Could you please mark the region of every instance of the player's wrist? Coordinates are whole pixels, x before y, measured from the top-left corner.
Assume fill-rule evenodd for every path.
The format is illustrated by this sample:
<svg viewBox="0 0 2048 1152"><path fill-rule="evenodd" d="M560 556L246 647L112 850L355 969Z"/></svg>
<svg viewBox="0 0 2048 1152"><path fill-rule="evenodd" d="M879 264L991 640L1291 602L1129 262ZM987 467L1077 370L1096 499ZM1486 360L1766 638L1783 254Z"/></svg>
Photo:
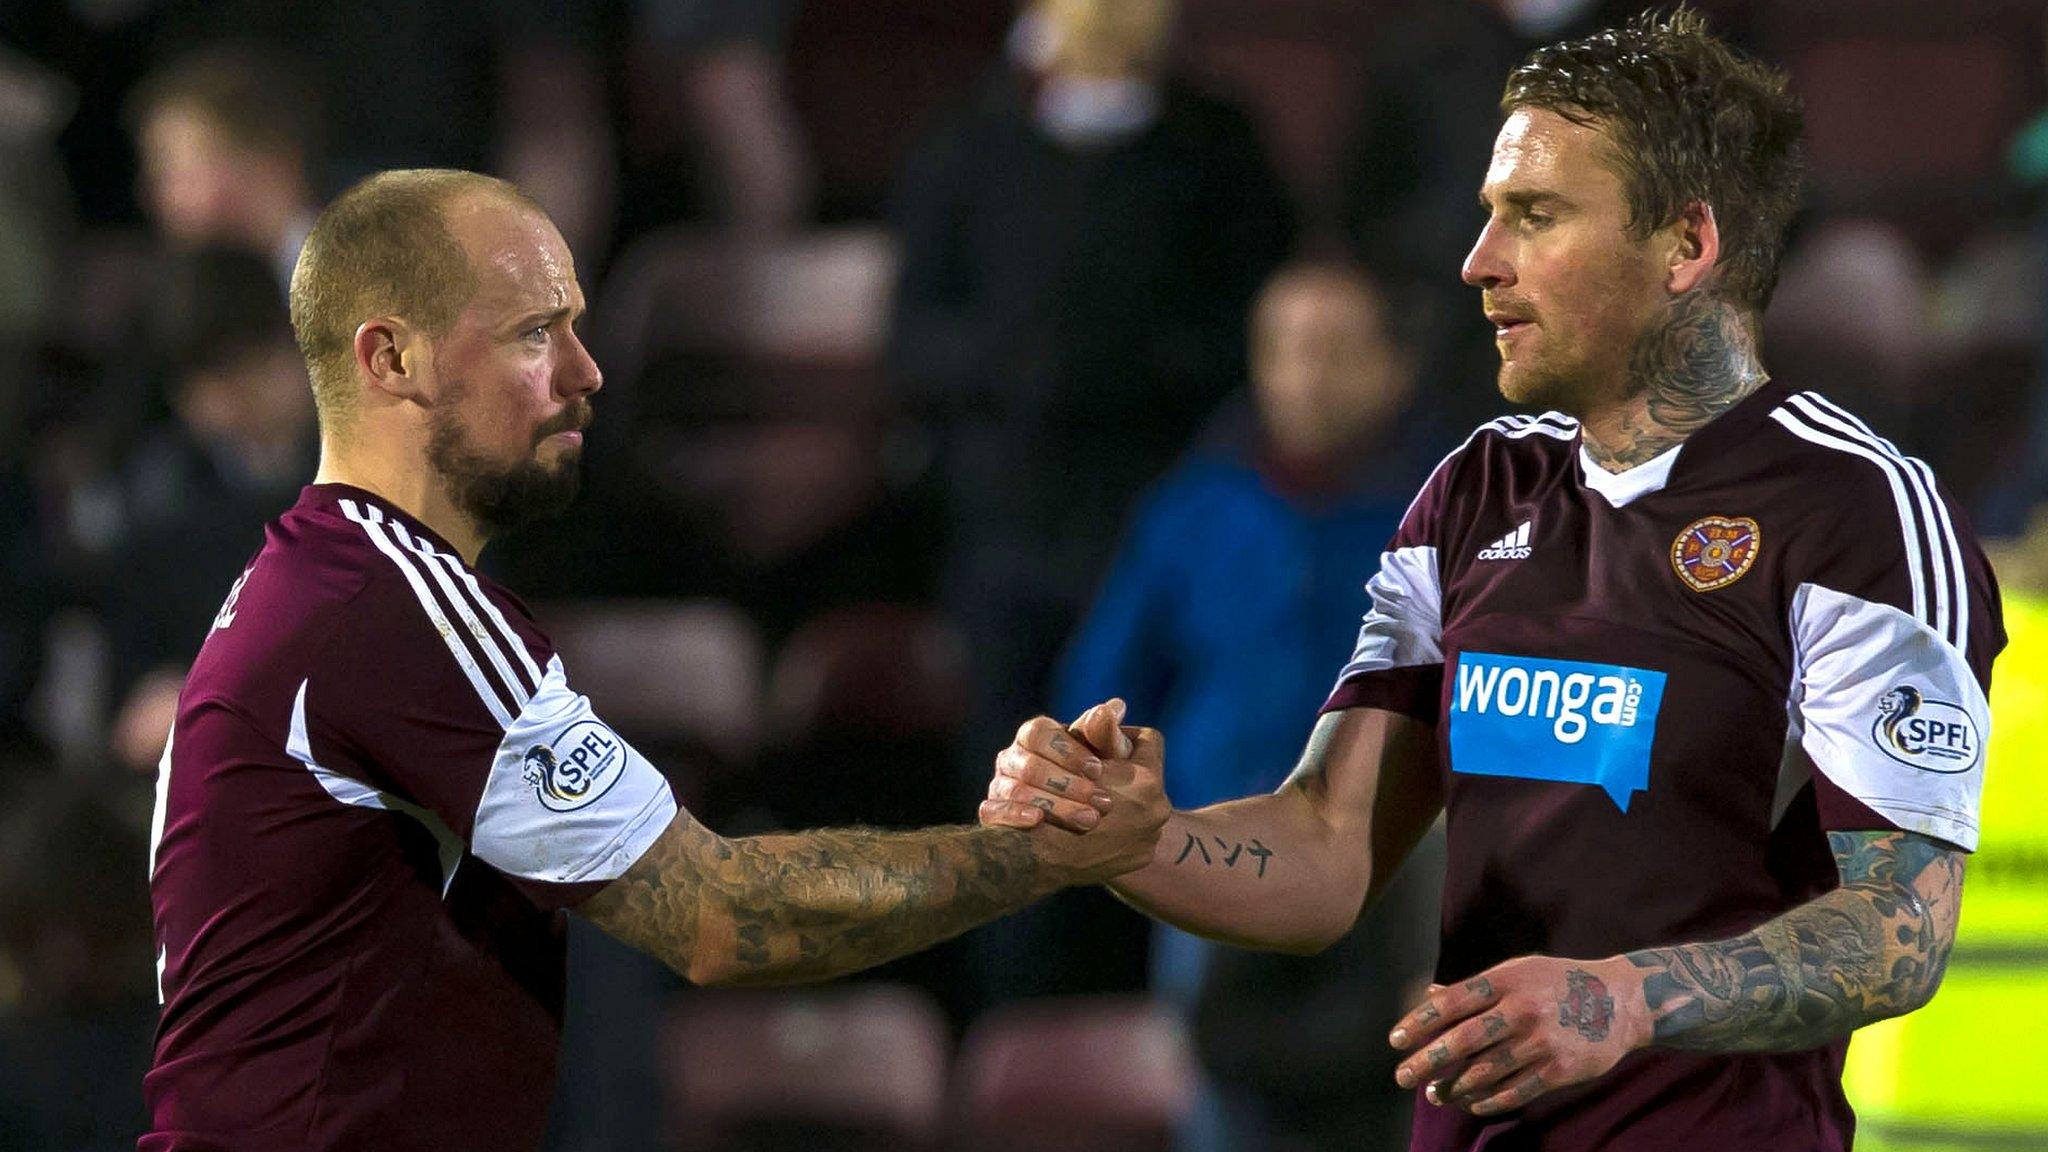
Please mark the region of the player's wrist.
<svg viewBox="0 0 2048 1152"><path fill-rule="evenodd" d="M1605 981L1612 995L1617 1030L1630 1052L1649 1047L1655 1042L1655 1017L1648 1005L1644 990L1645 974L1629 955L1623 954L1601 961L1594 968L1595 974Z"/></svg>

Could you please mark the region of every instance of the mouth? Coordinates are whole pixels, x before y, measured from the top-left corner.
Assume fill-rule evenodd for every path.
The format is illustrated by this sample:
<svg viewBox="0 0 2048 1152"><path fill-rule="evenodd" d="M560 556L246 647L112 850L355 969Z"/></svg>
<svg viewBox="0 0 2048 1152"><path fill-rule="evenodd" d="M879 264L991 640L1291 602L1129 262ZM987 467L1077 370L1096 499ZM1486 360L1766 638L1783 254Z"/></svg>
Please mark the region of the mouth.
<svg viewBox="0 0 2048 1152"><path fill-rule="evenodd" d="M593 415L587 407L580 412L565 414L569 416L565 427L544 433L541 437L540 443L554 443L565 446L580 447L584 440L584 431L592 423Z"/></svg>
<svg viewBox="0 0 2048 1152"><path fill-rule="evenodd" d="M1534 326L1534 322L1526 318L1504 313L1488 312L1485 317L1495 325L1496 339L1508 339Z"/></svg>

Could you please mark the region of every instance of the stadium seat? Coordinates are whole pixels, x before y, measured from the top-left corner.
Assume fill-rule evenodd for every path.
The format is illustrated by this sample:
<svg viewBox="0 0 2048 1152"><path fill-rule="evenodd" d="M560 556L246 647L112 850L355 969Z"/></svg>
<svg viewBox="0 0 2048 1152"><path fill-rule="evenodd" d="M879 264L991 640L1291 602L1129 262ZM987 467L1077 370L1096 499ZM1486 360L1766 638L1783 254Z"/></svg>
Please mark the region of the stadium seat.
<svg viewBox="0 0 2048 1152"><path fill-rule="evenodd" d="M885 235L872 229L827 230L773 240L746 241L682 228L646 237L621 256L608 288L601 326L592 338L618 387L607 392L605 420L632 429L628 456L644 497L709 551L749 574L774 573L859 523L886 497L885 452L894 401L878 363L895 254Z"/></svg>
<svg viewBox="0 0 2048 1152"><path fill-rule="evenodd" d="M954 743L966 711L969 673L963 640L934 612L907 604L869 603L834 609L799 626L774 661L768 689L767 729L772 735L751 787L755 801L795 827L855 822L895 827L957 822L971 814L950 771ZM920 974L907 972L901 978L921 983Z"/></svg>
<svg viewBox="0 0 2048 1152"><path fill-rule="evenodd" d="M965 100L981 75L997 60L1012 14L1012 5L951 0L893 0L889 3L812 3L802 5L791 32L788 59L790 91L816 162L821 210L828 219L873 218L881 214L901 161L950 105Z"/></svg>
<svg viewBox="0 0 2048 1152"><path fill-rule="evenodd" d="M1932 38L1919 35L1831 39L1805 49L1786 62L1805 101L1814 170L1823 187L1862 182L1887 188L1921 183L1987 181L1997 176L2005 144L2029 113L2024 72L2030 61L1998 37Z"/></svg>
<svg viewBox="0 0 2048 1152"><path fill-rule="evenodd" d="M765 663L763 644L754 625L740 611L722 602L600 601L553 605L545 615L572 683L593 700L602 715L632 740L699 746L727 764L750 760L758 736L759 710Z"/></svg>
<svg viewBox="0 0 2048 1152"><path fill-rule="evenodd" d="M593 339L615 381L632 381L662 358L683 355L698 363L726 359L771 366L801 365L845 371L871 367L881 347L896 256L890 238L875 228L818 230L789 238L751 241L694 229L672 229L645 236L620 255L608 280Z"/></svg>
<svg viewBox="0 0 2048 1152"><path fill-rule="evenodd" d="M891 604L866 604L840 609L805 624L786 644L777 659L770 683L769 709L776 731L785 738L803 739L821 729L856 730L895 738L923 735L951 738L966 708L967 659L963 641L940 616L919 607Z"/></svg>
<svg viewBox="0 0 2048 1152"><path fill-rule="evenodd" d="M699 992L686 997L667 1022L663 1043L672 1125L682 1152L912 1152L933 1147L941 1127L948 1049L946 1026L937 1008L920 994L884 984L804 994Z"/></svg>
<svg viewBox="0 0 2048 1152"><path fill-rule="evenodd" d="M955 1073L954 1106L948 1147L959 1152L1162 1152L1171 1147L1173 1131L1192 1100L1196 1073L1183 1024L1142 997L1108 996L1025 1001L996 1011L978 1022L967 1037Z"/></svg>

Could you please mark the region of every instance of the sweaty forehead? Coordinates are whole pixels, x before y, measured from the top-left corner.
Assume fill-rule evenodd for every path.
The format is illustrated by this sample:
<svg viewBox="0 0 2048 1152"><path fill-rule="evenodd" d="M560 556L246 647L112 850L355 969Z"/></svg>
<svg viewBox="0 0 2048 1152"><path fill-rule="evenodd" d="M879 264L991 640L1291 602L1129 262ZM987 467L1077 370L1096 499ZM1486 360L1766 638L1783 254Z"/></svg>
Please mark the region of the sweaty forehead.
<svg viewBox="0 0 2048 1152"><path fill-rule="evenodd" d="M544 215L518 204L493 197L477 197L449 208L449 226L470 257L478 287L469 307L492 312L519 312L581 306L582 294L576 280L572 256L559 233Z"/></svg>
<svg viewBox="0 0 2048 1152"><path fill-rule="evenodd" d="M1549 109L1520 108L1509 116L1497 136L1482 192L1488 198L1517 194L1549 193L1578 198L1596 184L1611 183L1616 179L1603 158L1609 141L1600 129L1576 123Z"/></svg>

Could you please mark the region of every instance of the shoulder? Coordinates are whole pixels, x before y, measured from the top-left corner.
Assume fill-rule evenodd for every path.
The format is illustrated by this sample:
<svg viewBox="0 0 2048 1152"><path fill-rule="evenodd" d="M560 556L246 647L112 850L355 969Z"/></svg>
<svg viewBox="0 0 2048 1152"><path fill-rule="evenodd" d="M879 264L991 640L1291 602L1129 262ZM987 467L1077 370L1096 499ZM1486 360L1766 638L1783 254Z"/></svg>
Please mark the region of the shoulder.
<svg viewBox="0 0 2048 1152"><path fill-rule="evenodd" d="M1533 489L1571 464L1579 428L1576 419L1549 411L1540 415L1506 415L1482 424L1439 461L1404 513L1400 538L1408 543L1434 538L1440 526L1470 514L1491 490L1496 494L1524 488Z"/></svg>
<svg viewBox="0 0 2048 1152"><path fill-rule="evenodd" d="M522 602L431 538L373 507L342 499L328 522L346 542L335 545L361 570L360 589L349 608L350 650L368 659L367 667L382 667L398 661L417 666L421 674L451 675L459 669L471 682L488 681L506 697L532 693L554 651Z"/></svg>
<svg viewBox="0 0 2048 1152"><path fill-rule="evenodd" d="M1778 467L1795 469L1803 476L1828 482L1832 487L1811 493L1819 501L1847 506L1860 504L1867 498L1892 492L1896 484L1911 481L1930 489L1937 486L1933 471L1924 461L1909 456L1844 407L1817 392L1792 392L1769 413L1769 422L1764 426L1767 449Z"/></svg>
<svg viewBox="0 0 2048 1152"><path fill-rule="evenodd" d="M1905 453L1843 407L1815 393L1794 393L1769 414L1774 437L1761 464L1776 472L1799 507L1787 553L1791 581L1886 603L1912 615L1956 646L1999 648L1996 582L1965 513L1925 461Z"/></svg>
<svg viewBox="0 0 2048 1152"><path fill-rule="evenodd" d="M1438 464L1431 477L1430 484L1447 483L1472 470L1473 465L1492 460L1513 464L1519 463L1548 465L1571 459L1580 426L1574 418L1553 411L1538 415L1505 415L1481 424L1455 449Z"/></svg>
<svg viewBox="0 0 2048 1152"><path fill-rule="evenodd" d="M1792 487L1816 538L1868 537L1880 551L1901 549L1923 559L1938 551L1974 551L1977 544L1960 507L1927 462L1904 452L1848 410L1815 392L1792 393L1772 411L1760 437L1758 466L1797 483Z"/></svg>

